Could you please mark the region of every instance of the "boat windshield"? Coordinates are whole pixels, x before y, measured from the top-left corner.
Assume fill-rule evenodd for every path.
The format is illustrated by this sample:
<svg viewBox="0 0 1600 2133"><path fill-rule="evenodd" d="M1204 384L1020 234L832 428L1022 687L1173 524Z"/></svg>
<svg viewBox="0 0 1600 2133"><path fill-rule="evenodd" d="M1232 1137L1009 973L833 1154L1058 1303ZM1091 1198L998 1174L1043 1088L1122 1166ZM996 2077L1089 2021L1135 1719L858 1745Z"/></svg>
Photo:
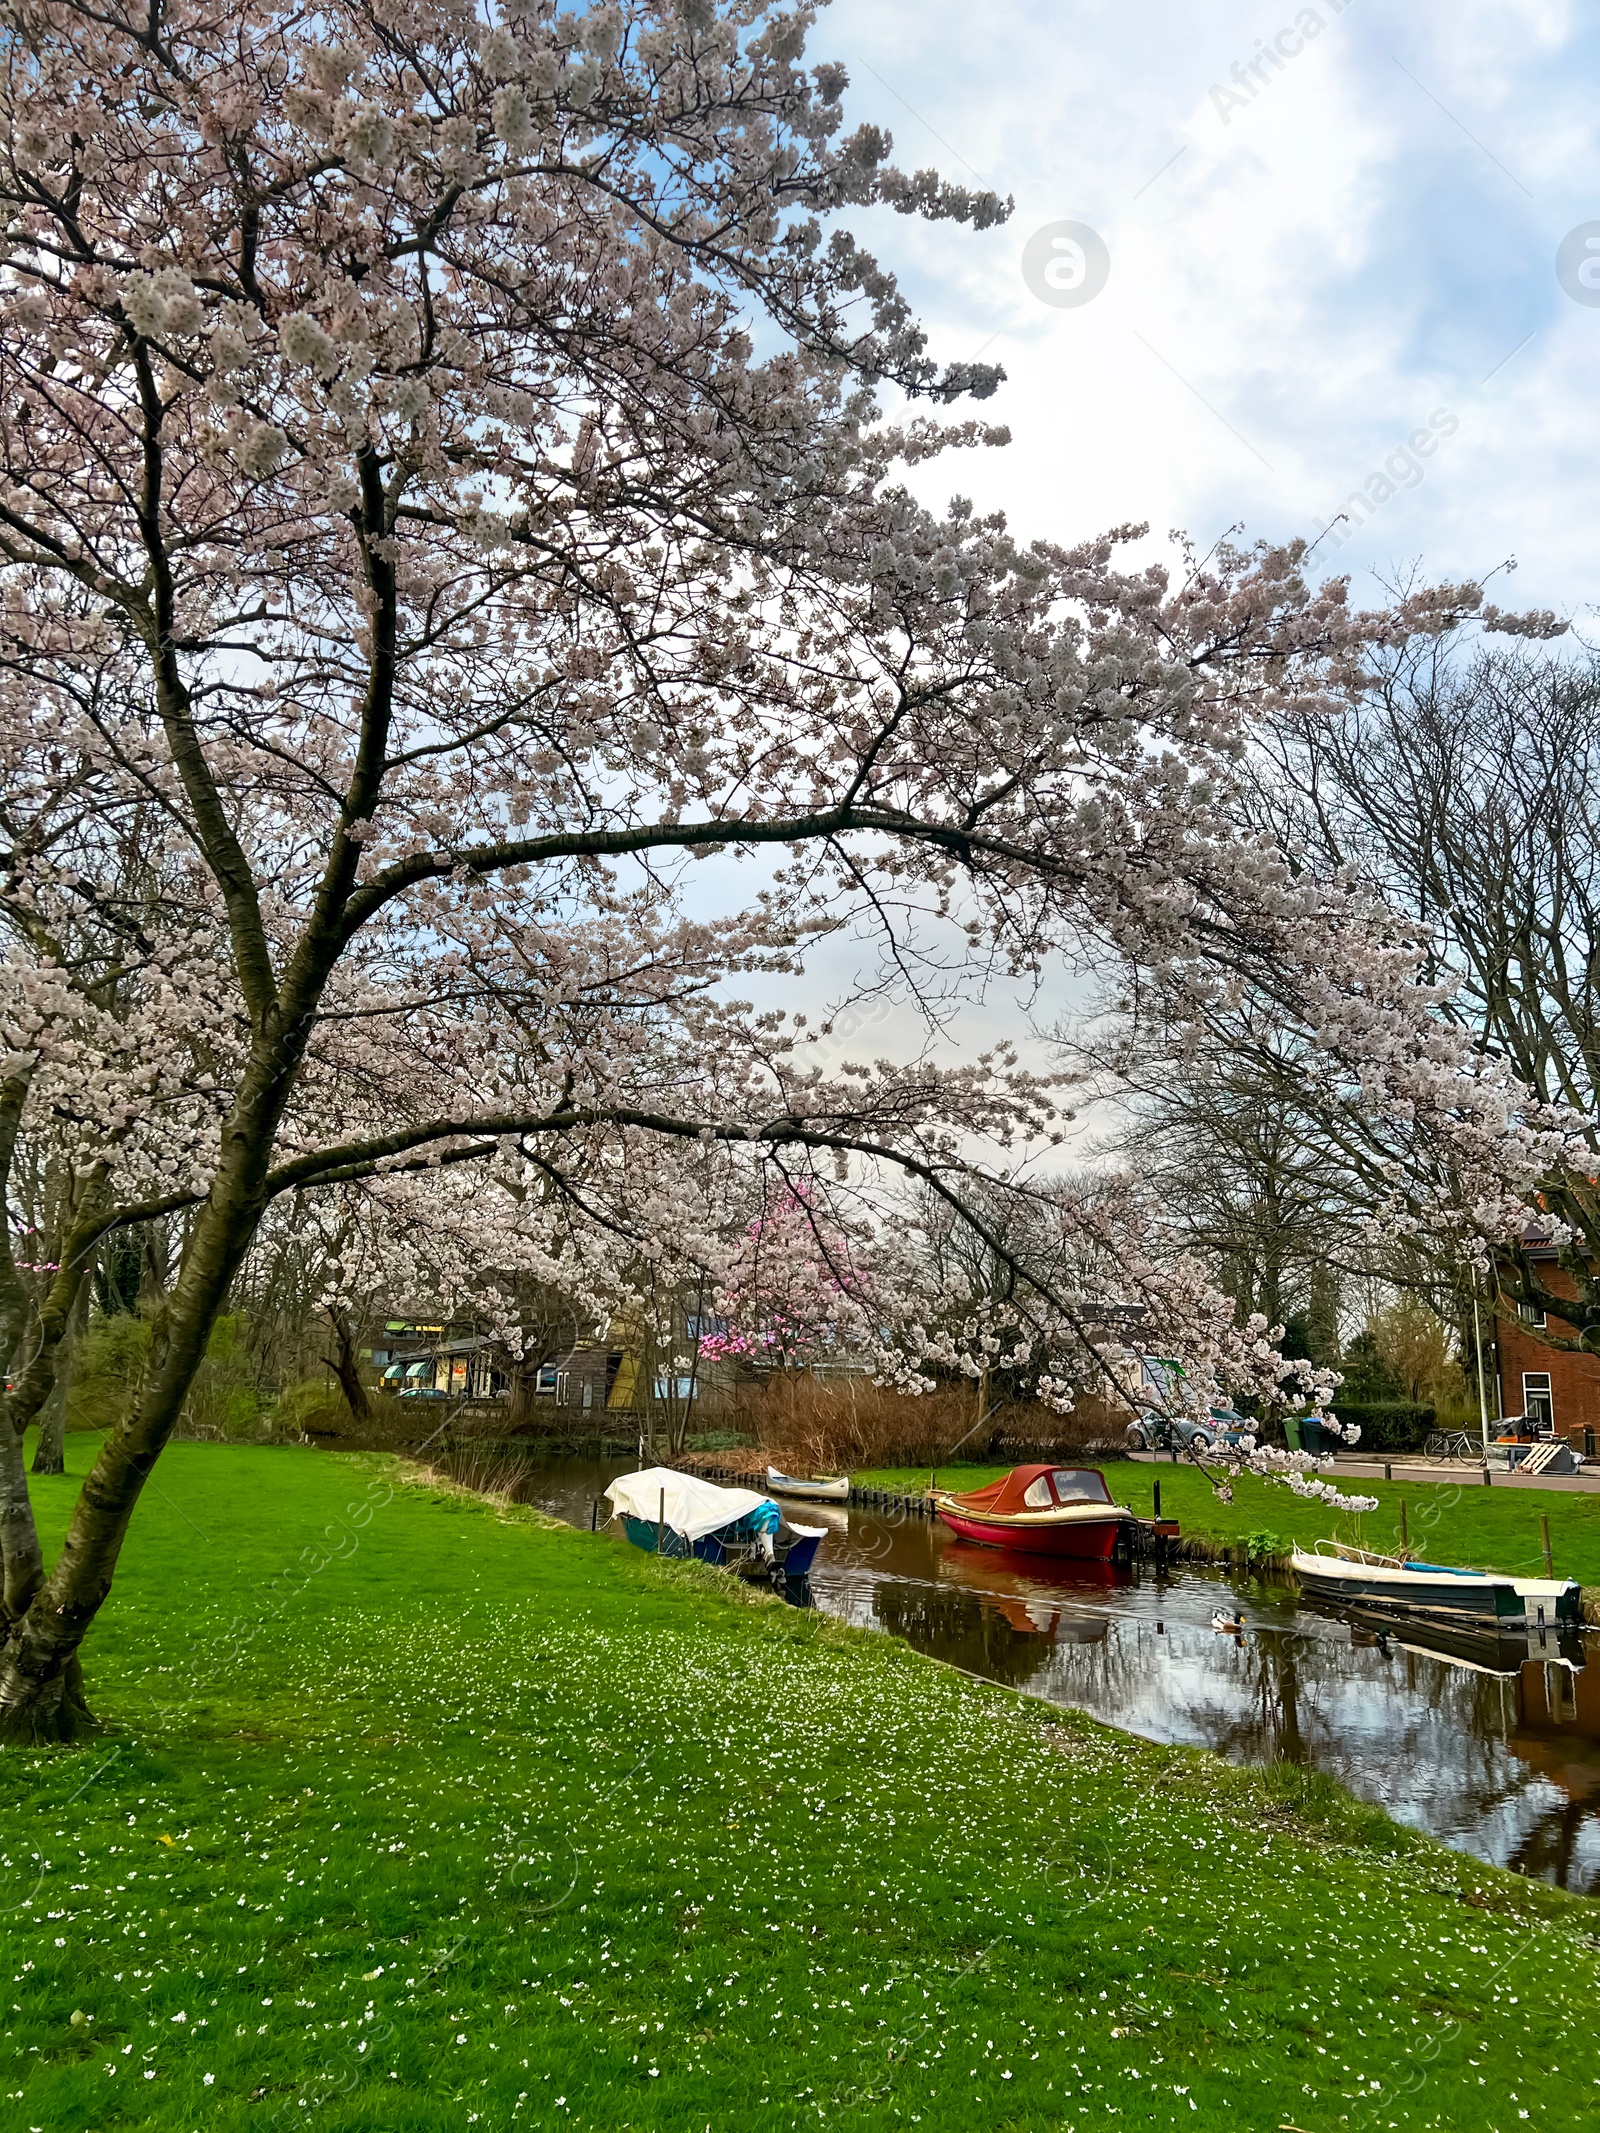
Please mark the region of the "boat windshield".
<svg viewBox="0 0 1600 2133"><path fill-rule="evenodd" d="M1096 1470L1055 1470L1050 1477L1058 1500L1063 1503L1082 1501L1109 1501L1109 1493L1102 1475Z"/></svg>
<svg viewBox="0 0 1600 2133"><path fill-rule="evenodd" d="M1053 1504L1047 1478L1041 1475L1030 1484L1024 1493L1022 1501L1025 1507L1030 1509L1049 1508Z"/></svg>

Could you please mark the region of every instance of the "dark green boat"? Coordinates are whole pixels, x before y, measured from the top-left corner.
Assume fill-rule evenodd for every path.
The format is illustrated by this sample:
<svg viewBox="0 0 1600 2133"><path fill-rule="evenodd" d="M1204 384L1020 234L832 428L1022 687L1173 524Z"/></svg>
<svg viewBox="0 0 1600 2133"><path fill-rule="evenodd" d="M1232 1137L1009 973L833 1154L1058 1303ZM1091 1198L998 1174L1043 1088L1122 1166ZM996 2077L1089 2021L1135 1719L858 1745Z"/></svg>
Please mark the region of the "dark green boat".
<svg viewBox="0 0 1600 2133"><path fill-rule="evenodd" d="M1581 1623L1581 1589L1574 1580L1530 1579L1377 1554L1340 1543L1326 1543L1327 1553L1294 1553L1291 1565L1307 1595L1369 1612L1484 1629L1512 1631Z"/></svg>

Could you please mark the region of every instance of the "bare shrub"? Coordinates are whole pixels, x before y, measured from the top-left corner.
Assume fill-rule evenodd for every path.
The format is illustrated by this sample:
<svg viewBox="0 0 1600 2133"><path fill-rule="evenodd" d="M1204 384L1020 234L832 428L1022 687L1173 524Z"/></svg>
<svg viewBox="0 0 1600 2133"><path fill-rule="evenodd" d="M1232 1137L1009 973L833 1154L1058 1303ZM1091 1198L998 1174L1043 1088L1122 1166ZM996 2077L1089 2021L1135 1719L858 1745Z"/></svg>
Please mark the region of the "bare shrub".
<svg viewBox="0 0 1600 2133"><path fill-rule="evenodd" d="M769 1377L763 1384L740 1389L738 1420L746 1433L754 1436L763 1459L795 1472L825 1474L893 1466L935 1466L953 1455L963 1460L1023 1459L1029 1455L1076 1454L1120 1446L1125 1419L1102 1400L1087 1398L1066 1417L1036 1402L993 1402L979 1412L977 1386L963 1381L919 1397L900 1393L864 1377L819 1378L803 1372Z"/></svg>
<svg viewBox="0 0 1600 2133"><path fill-rule="evenodd" d="M369 1446L412 1444L424 1436L443 1418L427 1403L399 1400L378 1391L368 1391L369 1412L365 1420L356 1420L336 1381L328 1377L298 1381L285 1387L273 1405L273 1421L281 1434L337 1444L343 1441Z"/></svg>
<svg viewBox="0 0 1600 2133"><path fill-rule="evenodd" d="M478 1494L514 1498L517 1485L528 1475L528 1461L526 1452L502 1443L469 1442L455 1445L440 1460L438 1469L452 1481Z"/></svg>

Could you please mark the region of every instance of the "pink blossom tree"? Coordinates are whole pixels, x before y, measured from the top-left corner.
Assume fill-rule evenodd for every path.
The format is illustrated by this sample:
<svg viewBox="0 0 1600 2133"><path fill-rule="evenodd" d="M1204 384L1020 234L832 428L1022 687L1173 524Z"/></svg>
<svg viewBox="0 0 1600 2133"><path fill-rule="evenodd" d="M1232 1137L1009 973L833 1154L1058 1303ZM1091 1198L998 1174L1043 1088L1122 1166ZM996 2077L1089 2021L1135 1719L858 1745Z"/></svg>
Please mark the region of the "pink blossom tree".
<svg viewBox="0 0 1600 2133"><path fill-rule="evenodd" d="M711 1360L731 1358L782 1371L801 1369L825 1355L857 1356L867 1349L873 1333L873 1285L859 1238L854 1238L814 1191L778 1181L767 1204L748 1223L729 1254L715 1295L718 1324L700 1339L699 1355Z"/></svg>
<svg viewBox="0 0 1600 2133"><path fill-rule="evenodd" d="M85 1717L78 1654L236 1272L274 1202L335 1189L451 1230L465 1263L569 1262L621 1232L694 1227L717 1165L909 1176L946 1196L1058 1129L1058 1092L1005 1059L854 1063L732 997L743 976L791 977L827 930L874 929L911 994L1033 983L1054 957L1088 949L1210 996L1247 975L1298 999L1373 1081L1446 1123L1498 1193L1521 1175L1519 1096L1488 1067L1440 1050L1412 967L1338 886L1310 883L1234 827L1228 784L1259 705L1358 685L1367 648L1453 627L1480 604L1470 585L1354 615L1341 584L1309 585L1298 546L1125 568L1126 529L1076 548L1016 542L999 519L915 502L898 470L1002 435L914 411L994 389L994 372L935 365L897 289L839 218L867 205L985 228L1002 204L894 166L878 129L841 130L842 69L802 63L810 15L749 0L508 1L487 21L456 0L334 0L311 15L273 0L13 0L0 67L0 711L8 955L0 980L0 1172L47 1119L68 1136L80 1188L59 1271L31 1315L18 1271L0 1252L0 1332L14 1368L0 1421L0 1732L68 1735ZM134 1410L106 1441L48 1571L32 1523L20 1454L93 1251L114 1227L179 1219L184 1243ZM758 872L745 906L709 919L680 879L711 855ZM1151 1281L1172 1346L1205 1333L1180 1286ZM914 409L882 420L880 383Z"/></svg>

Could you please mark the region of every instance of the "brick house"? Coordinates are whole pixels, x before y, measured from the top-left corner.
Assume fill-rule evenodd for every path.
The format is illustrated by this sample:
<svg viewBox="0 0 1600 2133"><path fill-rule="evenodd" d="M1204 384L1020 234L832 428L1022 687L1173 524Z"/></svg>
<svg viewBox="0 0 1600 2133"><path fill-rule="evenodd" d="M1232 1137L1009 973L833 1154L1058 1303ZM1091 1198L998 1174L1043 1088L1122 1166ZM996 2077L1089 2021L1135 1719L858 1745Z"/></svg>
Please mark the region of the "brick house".
<svg viewBox="0 0 1600 2133"><path fill-rule="evenodd" d="M1557 1434L1568 1439L1574 1451L1593 1457L1600 1432L1600 1355L1571 1352L1547 1345L1538 1335L1544 1330L1559 1337L1575 1337L1576 1329L1553 1316L1549 1321L1526 1312L1497 1316L1492 1337L1499 1415L1509 1417L1525 1414L1551 1422ZM1532 1245L1527 1256L1540 1263L1538 1270L1542 1285L1557 1294L1576 1294L1571 1275L1554 1264L1555 1252Z"/></svg>

